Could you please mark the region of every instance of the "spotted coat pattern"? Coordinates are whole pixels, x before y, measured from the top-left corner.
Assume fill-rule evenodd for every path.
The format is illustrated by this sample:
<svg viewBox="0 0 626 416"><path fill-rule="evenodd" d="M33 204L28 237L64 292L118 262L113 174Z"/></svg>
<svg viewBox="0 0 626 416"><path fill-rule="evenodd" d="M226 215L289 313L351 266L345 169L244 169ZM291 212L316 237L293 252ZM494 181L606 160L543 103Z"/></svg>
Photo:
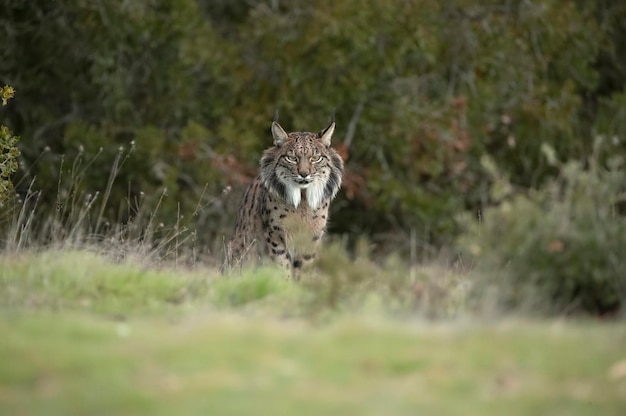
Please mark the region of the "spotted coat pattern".
<svg viewBox="0 0 626 416"><path fill-rule="evenodd" d="M275 145L263 153L260 162L259 174L245 191L238 215L234 235L227 247L227 262L230 267L256 261L266 256L289 270L294 278L299 278L302 267L313 260L326 230L330 203L340 189L343 170L343 162L335 150L330 147L330 142L335 126L334 122L320 133L298 132L286 133L278 123L274 122L271 127Z"/></svg>

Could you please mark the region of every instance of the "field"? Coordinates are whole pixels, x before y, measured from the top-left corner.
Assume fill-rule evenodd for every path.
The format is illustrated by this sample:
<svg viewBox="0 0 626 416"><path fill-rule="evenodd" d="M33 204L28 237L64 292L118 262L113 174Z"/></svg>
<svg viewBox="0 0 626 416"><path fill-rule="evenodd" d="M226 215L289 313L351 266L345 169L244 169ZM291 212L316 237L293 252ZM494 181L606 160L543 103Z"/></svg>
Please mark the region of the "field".
<svg viewBox="0 0 626 416"><path fill-rule="evenodd" d="M243 272L241 276L223 277L213 270L158 267L133 258L122 260L87 251L50 251L4 254L0 259L0 414L13 415L124 414L315 415L413 415L417 414L502 415L623 415L626 409L626 329L622 324L580 320L531 320L511 317L487 320L465 312L430 318L419 308L391 307L393 298L368 294L341 302L322 302L325 284L289 283L271 268ZM419 272L437 279L437 267ZM459 281L446 276L452 286Z"/></svg>

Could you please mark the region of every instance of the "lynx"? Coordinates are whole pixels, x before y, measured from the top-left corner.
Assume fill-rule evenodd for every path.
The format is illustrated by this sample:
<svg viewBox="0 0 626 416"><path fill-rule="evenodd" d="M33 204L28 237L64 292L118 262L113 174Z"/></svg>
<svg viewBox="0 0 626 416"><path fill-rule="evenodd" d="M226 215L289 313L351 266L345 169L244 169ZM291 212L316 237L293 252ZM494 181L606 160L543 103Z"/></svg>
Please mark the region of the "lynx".
<svg viewBox="0 0 626 416"><path fill-rule="evenodd" d="M231 267L269 256L274 261L289 270L294 279L299 279L302 267L313 260L327 226L330 203L340 189L343 172L343 161L330 145L335 126L334 120L320 133L300 132L287 133L275 120L271 126L273 146L264 151L260 160L259 173L245 191L238 214L234 235L227 247L227 265Z"/></svg>

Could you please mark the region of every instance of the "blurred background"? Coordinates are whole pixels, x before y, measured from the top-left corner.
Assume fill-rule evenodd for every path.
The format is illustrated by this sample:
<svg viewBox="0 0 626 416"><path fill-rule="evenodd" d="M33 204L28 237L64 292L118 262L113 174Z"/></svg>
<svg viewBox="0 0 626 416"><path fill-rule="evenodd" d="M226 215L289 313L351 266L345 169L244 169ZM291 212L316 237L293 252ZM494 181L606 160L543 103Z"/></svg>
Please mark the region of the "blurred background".
<svg viewBox="0 0 626 416"><path fill-rule="evenodd" d="M570 260L546 259L549 264L569 261L596 248L598 256L575 271L587 277L600 262L601 275L622 266L623 214L623 155L626 148L626 3L613 1L480 1L475 0L151 0L152 1L56 0L56 1L0 0L0 83L15 88L15 97L0 112L1 122L20 138L17 172L0 179L11 179L22 202L37 191L37 211L70 217L75 206L96 204L87 221L96 235L114 224L128 224L143 216L164 230L190 231L195 248L209 258L219 258L224 239L231 234L240 196L247 182L254 176L261 151L272 143L269 130L275 109L287 131L319 131L336 111L337 128L333 143L346 161L344 187L333 205L331 234L343 235L350 243L365 235L374 244L374 252L428 258L446 247L460 246L475 256L486 248L509 250L497 260L505 265L511 254L527 246L528 258L562 255L572 245L562 220L584 218L573 214L571 201L594 201L574 241L590 242L585 230L599 230L598 220L615 235L596 235L593 244L570 252ZM498 223L472 232L491 208ZM519 241L532 227L552 234ZM552 217L547 215L557 202L568 205ZM609 243L615 258L604 265ZM596 207L608 208L604 218Z"/></svg>

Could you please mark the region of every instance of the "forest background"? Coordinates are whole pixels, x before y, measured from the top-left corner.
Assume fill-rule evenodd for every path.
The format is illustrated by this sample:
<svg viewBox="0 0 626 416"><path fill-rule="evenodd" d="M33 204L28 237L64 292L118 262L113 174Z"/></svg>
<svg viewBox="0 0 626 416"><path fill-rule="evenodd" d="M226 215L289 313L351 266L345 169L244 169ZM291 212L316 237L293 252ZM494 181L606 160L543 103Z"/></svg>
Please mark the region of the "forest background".
<svg viewBox="0 0 626 416"><path fill-rule="evenodd" d="M626 3L610 1L550 1L318 0L314 1L192 0L115 1L77 0L34 1L2 0L0 4L0 84L12 86L17 93L1 110L3 156L18 162L19 168L0 177L7 191L0 220L8 230L27 204L32 213L28 225L40 241L67 234L79 218L94 241L115 230L141 223L139 238L145 238L148 227L153 244L165 247L175 233L177 248L189 244L197 260L219 265L224 240L230 236L242 189L255 174L260 151L272 144L268 129L276 109L286 130L320 131L334 111L337 123L334 144L347 162L343 188L332 208L331 234L344 236L350 245L365 235L377 254L397 253L413 260L436 256L442 249L477 257L487 254L486 265L498 268L518 258L521 280L541 280L544 272L558 282L549 297L567 290L567 303L587 290L595 294L585 308L602 312L618 308L624 297L622 248L624 241L624 155L626 139ZM18 157L15 136L20 136Z"/></svg>

